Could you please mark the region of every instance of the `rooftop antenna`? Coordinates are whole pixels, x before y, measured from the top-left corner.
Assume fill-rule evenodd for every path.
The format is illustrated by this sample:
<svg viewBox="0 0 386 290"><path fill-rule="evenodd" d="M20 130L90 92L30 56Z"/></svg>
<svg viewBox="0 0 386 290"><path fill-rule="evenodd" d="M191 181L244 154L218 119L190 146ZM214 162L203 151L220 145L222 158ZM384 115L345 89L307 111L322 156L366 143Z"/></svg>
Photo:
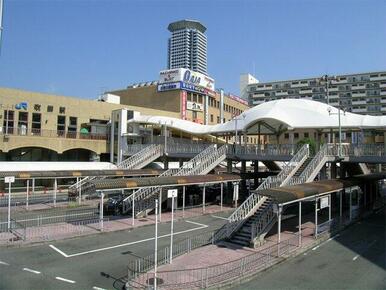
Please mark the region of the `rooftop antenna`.
<svg viewBox="0 0 386 290"><path fill-rule="evenodd" d="M0 0L0 56L1 54L1 48L2 40L3 24L3 0Z"/></svg>

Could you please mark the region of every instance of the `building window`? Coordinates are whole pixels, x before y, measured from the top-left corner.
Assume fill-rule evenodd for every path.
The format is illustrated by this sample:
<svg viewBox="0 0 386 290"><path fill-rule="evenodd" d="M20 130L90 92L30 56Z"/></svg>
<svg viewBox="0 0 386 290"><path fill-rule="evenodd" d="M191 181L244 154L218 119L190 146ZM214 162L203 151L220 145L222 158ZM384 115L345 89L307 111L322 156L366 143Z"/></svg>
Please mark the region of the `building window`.
<svg viewBox="0 0 386 290"><path fill-rule="evenodd" d="M76 132L77 130L77 117L69 117L68 133L69 132Z"/></svg>
<svg viewBox="0 0 386 290"><path fill-rule="evenodd" d="M19 112L18 125L18 134L21 135L27 135L28 127L28 112Z"/></svg>
<svg viewBox="0 0 386 290"><path fill-rule="evenodd" d="M65 112L66 108L64 107L59 107L59 113L61 114L65 114Z"/></svg>
<svg viewBox="0 0 386 290"><path fill-rule="evenodd" d="M309 138L309 133L307 132L304 133L304 138Z"/></svg>
<svg viewBox="0 0 386 290"><path fill-rule="evenodd" d="M32 113L32 125L31 134L34 135L40 135L41 133L41 114L39 113Z"/></svg>
<svg viewBox="0 0 386 290"><path fill-rule="evenodd" d="M218 125L220 122L220 118L221 117L217 116L217 121Z"/></svg>
<svg viewBox="0 0 386 290"><path fill-rule="evenodd" d="M66 117L64 116L58 116L57 119L57 132L58 136L64 136L65 132L66 122Z"/></svg>
<svg viewBox="0 0 386 290"><path fill-rule="evenodd" d="M213 123L214 121L214 119L213 114L210 114L210 122Z"/></svg>
<svg viewBox="0 0 386 290"><path fill-rule="evenodd" d="M47 108L47 112L53 112L53 106L52 105L48 105Z"/></svg>
<svg viewBox="0 0 386 290"><path fill-rule="evenodd" d="M285 139L289 139L289 133L285 133L284 136Z"/></svg>
<svg viewBox="0 0 386 290"><path fill-rule="evenodd" d="M5 110L4 113L4 120L3 124L4 128L4 132L7 134L13 134L14 130L14 111L9 110Z"/></svg>
<svg viewBox="0 0 386 290"><path fill-rule="evenodd" d="M299 138L299 133L294 133L294 138Z"/></svg>

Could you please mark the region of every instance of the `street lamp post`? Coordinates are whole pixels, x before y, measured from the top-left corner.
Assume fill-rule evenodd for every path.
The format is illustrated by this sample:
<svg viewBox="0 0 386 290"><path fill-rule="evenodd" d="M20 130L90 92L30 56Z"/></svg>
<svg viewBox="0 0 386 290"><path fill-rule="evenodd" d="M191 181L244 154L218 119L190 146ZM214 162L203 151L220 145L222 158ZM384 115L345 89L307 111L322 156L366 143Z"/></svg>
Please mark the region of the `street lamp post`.
<svg viewBox="0 0 386 290"><path fill-rule="evenodd" d="M341 120L341 107L339 103L338 109L338 113L334 113L330 112L332 111L331 107L328 107L328 111L329 115L332 115L337 114L338 116L338 126L339 134L338 153L338 157L341 158L342 156L342 137ZM345 112L344 113L345 115Z"/></svg>
<svg viewBox="0 0 386 290"><path fill-rule="evenodd" d="M326 102L329 106L329 86L334 79L336 82L337 78L334 76L329 76L326 74L327 75L323 75L319 80L319 84L323 84L324 82L325 88L326 98Z"/></svg>

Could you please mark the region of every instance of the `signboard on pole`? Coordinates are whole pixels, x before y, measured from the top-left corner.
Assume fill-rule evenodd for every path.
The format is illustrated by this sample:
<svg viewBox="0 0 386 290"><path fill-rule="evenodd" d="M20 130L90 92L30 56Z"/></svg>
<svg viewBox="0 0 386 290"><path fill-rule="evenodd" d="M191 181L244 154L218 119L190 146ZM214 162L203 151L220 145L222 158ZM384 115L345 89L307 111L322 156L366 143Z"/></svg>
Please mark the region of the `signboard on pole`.
<svg viewBox="0 0 386 290"><path fill-rule="evenodd" d="M329 207L329 197L327 196L325 197L320 198L320 209L322 209L328 207Z"/></svg>
<svg viewBox="0 0 386 290"><path fill-rule="evenodd" d="M14 183L15 181L15 176L9 176L5 177L5 183Z"/></svg>
<svg viewBox="0 0 386 290"><path fill-rule="evenodd" d="M168 189L167 196L169 198L177 197L178 191L177 189L170 189L169 191Z"/></svg>

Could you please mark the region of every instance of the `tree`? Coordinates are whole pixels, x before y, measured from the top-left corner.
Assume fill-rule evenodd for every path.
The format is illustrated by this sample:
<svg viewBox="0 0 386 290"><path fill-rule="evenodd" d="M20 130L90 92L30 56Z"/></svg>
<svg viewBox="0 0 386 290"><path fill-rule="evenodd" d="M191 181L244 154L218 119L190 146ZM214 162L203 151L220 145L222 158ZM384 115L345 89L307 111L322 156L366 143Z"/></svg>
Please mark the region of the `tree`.
<svg viewBox="0 0 386 290"><path fill-rule="evenodd" d="M309 144L310 155L315 155L316 151L316 143L314 139L309 138L305 138L297 142L297 145L298 149L304 145L305 144Z"/></svg>

